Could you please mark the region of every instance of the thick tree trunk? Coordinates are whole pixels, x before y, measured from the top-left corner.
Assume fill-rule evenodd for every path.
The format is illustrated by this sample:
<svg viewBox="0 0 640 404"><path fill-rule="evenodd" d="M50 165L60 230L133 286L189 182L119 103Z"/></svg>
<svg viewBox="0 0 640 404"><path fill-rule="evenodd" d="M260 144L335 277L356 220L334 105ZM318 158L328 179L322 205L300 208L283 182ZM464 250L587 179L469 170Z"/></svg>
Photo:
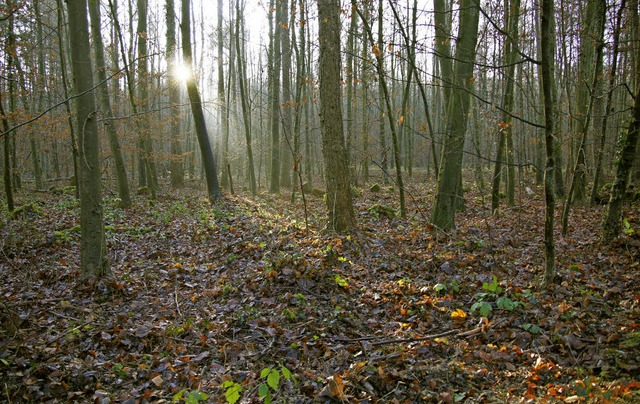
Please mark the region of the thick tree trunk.
<svg viewBox="0 0 640 404"><path fill-rule="evenodd" d="M111 274L108 257L103 222L101 183L101 176L99 156L99 144L95 101L93 89L93 75L91 66L87 14L87 5L86 0L77 0L67 2L69 20L72 64L74 76L74 88L77 95L77 126L80 130L79 143L80 188L81 228L81 242L80 251L81 259L82 279L93 284L97 279Z"/></svg>
<svg viewBox="0 0 640 404"><path fill-rule="evenodd" d="M320 55L319 59L320 97L320 112L323 152L325 162L326 202L329 217L328 228L340 232L348 230L355 226L355 219L350 185L349 172L342 120L340 77L341 66L340 43L340 3L336 0L318 0L318 7Z"/></svg>
<svg viewBox="0 0 640 404"><path fill-rule="evenodd" d="M101 105L101 109L105 117L104 122L107 132L111 152L114 162L118 187L118 194L121 201L121 206L125 208L129 207L131 203L130 193L125 164L113 119L113 114L107 86L106 69L104 58L104 48L101 35L100 6L100 0L89 0L89 11L91 22L91 30L92 34L94 55L99 85L97 89Z"/></svg>
<svg viewBox="0 0 640 404"><path fill-rule="evenodd" d="M219 198L221 194L217 176L215 160L206 126L202 104L195 78L192 73L187 81L187 90L189 97L197 137L202 157L208 191L208 198L212 202ZM181 23L183 56L184 62L188 69L192 71L192 58L190 26L190 0L182 0L182 19Z"/></svg>

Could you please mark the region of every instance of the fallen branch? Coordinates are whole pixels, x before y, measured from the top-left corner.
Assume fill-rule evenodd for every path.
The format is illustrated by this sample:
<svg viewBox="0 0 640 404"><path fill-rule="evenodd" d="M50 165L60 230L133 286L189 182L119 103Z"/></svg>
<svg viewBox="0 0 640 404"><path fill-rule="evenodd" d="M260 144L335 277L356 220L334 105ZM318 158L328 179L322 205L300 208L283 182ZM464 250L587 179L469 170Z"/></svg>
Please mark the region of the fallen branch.
<svg viewBox="0 0 640 404"><path fill-rule="evenodd" d="M379 341L371 344L372 346L376 346L410 342L418 342L453 335L457 338L464 338L480 334L486 331L489 327L498 325L505 320L498 321L496 324L491 324L486 318L482 318L477 327L471 330L463 332L459 332L456 330L451 330L437 334L427 335L427 336Z"/></svg>

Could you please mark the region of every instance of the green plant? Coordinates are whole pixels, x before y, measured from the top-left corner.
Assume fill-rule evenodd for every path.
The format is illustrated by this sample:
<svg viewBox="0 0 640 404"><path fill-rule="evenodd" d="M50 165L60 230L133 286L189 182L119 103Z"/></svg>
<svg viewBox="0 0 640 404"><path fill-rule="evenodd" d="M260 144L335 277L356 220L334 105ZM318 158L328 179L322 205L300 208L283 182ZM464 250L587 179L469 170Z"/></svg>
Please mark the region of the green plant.
<svg viewBox="0 0 640 404"><path fill-rule="evenodd" d="M349 286L347 281L342 278L339 274L336 274L334 279L335 279L336 284L344 288L346 288Z"/></svg>
<svg viewBox="0 0 640 404"><path fill-rule="evenodd" d="M260 378L264 380L258 387L258 393L259 397L264 399L264 404L271 404L271 392L277 392L279 389L281 376L287 380L291 380L295 384L296 382L290 370L283 365L280 365L280 371L273 368L263 368L260 374Z"/></svg>
<svg viewBox="0 0 640 404"><path fill-rule="evenodd" d="M521 302L512 300L512 299L506 296L499 296L503 292L503 288L499 284L497 277L493 274L491 282L484 282L482 288L485 292L476 293L475 296L477 300L471 307L471 312L473 313L477 311L484 317L488 316L493 309L492 304L488 301L495 300L496 307L503 310L512 311L521 306L525 305Z"/></svg>
<svg viewBox="0 0 640 404"><path fill-rule="evenodd" d="M635 233L635 230L632 228L631 227L630 223L625 219L623 220L624 228L624 233L628 235L631 235Z"/></svg>
<svg viewBox="0 0 640 404"><path fill-rule="evenodd" d="M227 380L222 383L222 387L225 389L225 398L228 404L235 404L239 399L241 393L243 389L241 385L231 380Z"/></svg>
<svg viewBox="0 0 640 404"><path fill-rule="evenodd" d="M194 390L187 392L186 388L182 390L173 396L173 402L177 402L181 400L188 404L196 404L202 401L206 401L208 399L208 395L198 390Z"/></svg>

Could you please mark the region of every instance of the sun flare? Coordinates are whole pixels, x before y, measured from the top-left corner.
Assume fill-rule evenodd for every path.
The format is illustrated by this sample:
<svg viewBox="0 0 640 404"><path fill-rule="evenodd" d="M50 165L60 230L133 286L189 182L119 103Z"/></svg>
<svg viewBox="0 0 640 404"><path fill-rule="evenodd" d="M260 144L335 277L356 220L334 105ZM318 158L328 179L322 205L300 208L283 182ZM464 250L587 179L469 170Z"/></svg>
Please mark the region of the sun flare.
<svg viewBox="0 0 640 404"><path fill-rule="evenodd" d="M185 82L192 78L193 75L190 67L184 64L180 63L177 63L174 69L174 75L175 79L181 82Z"/></svg>

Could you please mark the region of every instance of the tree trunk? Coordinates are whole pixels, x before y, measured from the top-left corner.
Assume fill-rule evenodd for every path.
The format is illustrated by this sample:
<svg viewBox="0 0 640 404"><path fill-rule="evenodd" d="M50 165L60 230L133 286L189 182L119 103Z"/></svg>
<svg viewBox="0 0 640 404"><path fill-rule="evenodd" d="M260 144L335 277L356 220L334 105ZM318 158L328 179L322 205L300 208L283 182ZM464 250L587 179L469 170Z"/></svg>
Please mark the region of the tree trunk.
<svg viewBox="0 0 640 404"><path fill-rule="evenodd" d="M476 0L462 0L460 7L460 16L458 38L456 49L452 92L446 116L446 136L443 155L441 174L438 183L438 188L432 213L432 222L438 229L447 230L455 227L455 211L460 204L462 159L470 99L470 90L472 83L479 18L479 6Z"/></svg>
<svg viewBox="0 0 640 404"><path fill-rule="evenodd" d="M281 21L281 7L278 0L271 0L275 2L275 22L271 39L270 59L269 63L270 67L271 99L271 109L270 113L271 127L271 148L270 181L270 192L275 193L280 192L280 127L281 114L280 105L280 74L281 60L280 56L281 42L280 34L282 29L280 25Z"/></svg>
<svg viewBox="0 0 640 404"><path fill-rule="evenodd" d="M515 74L516 58L518 51L518 24L520 12L520 0L505 0L505 22L507 37L505 40L504 55L504 61L506 68L504 93L503 97L502 114L501 120L499 124L499 139L492 183L492 211L495 215L499 211L500 195L500 183L503 167L503 161L507 156L507 162L512 163L513 157L513 141L509 149L509 140L512 136L513 123L510 115L514 106L514 78ZM512 207L515 203L514 179L515 179L513 164L508 165L508 176L509 178L507 190L508 200L508 205ZM511 154L511 159L506 155Z"/></svg>
<svg viewBox="0 0 640 404"><path fill-rule="evenodd" d="M622 206L629 181L630 174L636 157L636 151L640 129L640 90L636 90L632 119L625 133L622 133L618 142L618 149L616 163L616 176L614 180L609 201L605 215L603 226L603 239L606 241L611 241L619 235L622 223ZM640 82L640 66L635 66L635 80ZM636 47L636 56L640 61L640 47Z"/></svg>
<svg viewBox="0 0 640 404"><path fill-rule="evenodd" d="M2 139L3 137L3 177L5 193L7 200L7 208L9 212L13 211L15 207L13 195L13 191L11 177L11 168L10 143L9 124L3 106L1 96L0 98L0 112L3 128Z"/></svg>
<svg viewBox="0 0 640 404"><path fill-rule="evenodd" d="M333 230L341 232L351 229L355 226L355 219L350 185L349 172L342 120L340 77L341 66L340 43L340 3L336 0L318 0L319 37L320 53L319 59L320 97L320 112L323 152L325 163L326 189L326 202L329 218L328 227Z"/></svg>
<svg viewBox="0 0 640 404"><path fill-rule="evenodd" d="M619 45L621 27L624 10L626 6L626 1L622 0L617 13L613 36L613 40L611 62L608 84L605 111L601 124L600 131L599 147L596 150L596 165L592 189L591 188L590 202L593 206L599 198L599 192L602 174L602 170L604 151L606 143L607 133L608 121L612 107L613 93L615 88L619 51L620 43Z"/></svg>
<svg viewBox="0 0 640 404"><path fill-rule="evenodd" d="M77 126L80 130L79 143L80 188L81 228L81 241L80 252L81 258L82 280L92 285L98 278L111 275L105 237L103 222L100 163L99 158L99 144L95 101L93 89L93 77L91 64L87 15L87 4L86 0L67 1L71 47L72 64L77 104Z"/></svg>
<svg viewBox="0 0 640 404"><path fill-rule="evenodd" d="M153 149L151 135L149 130L148 117L147 113L149 108L148 82L149 78L148 71L148 64L147 60L148 56L147 42L148 38L147 27L148 0L137 0L138 18L137 33L138 59L137 80L139 104L141 111L143 115L137 119L142 120L138 128L140 136L139 139L141 158L141 165L143 168L145 183L154 199L158 191L158 182L157 175L153 158Z"/></svg>
<svg viewBox="0 0 640 404"><path fill-rule="evenodd" d="M170 110L170 128L171 132L170 149L171 153L170 168L171 173L170 177L172 189L179 188L184 186L184 170L182 152L180 124L180 113L179 108L180 98L177 78L175 76L175 71L177 66L176 41L176 30L175 23L176 17L174 0L166 0L166 16L167 32L166 55L169 72L168 83Z"/></svg>
<svg viewBox="0 0 640 404"><path fill-rule="evenodd" d="M388 88L385 77L383 60L383 51L380 46L376 46L372 32L368 22L360 10L357 7L356 9L363 23L363 26L373 48L376 59L376 67L378 74L378 84L382 91L383 99L386 109L386 113L391 131L394 162L396 171L396 180L399 191L401 218L405 218L406 214L405 193L402 172L402 167L400 159L400 152L398 139L396 130L396 126ZM383 168L386 176L386 170L383 164ZM384 154L386 159L386 151Z"/></svg>
<svg viewBox="0 0 640 404"><path fill-rule="evenodd" d="M125 164L113 119L113 114L107 86L106 69L104 58L104 48L101 35L100 8L99 0L89 0L89 11L91 22L91 30L92 34L94 55L97 72L97 78L99 82L97 89L103 113L105 118L103 121L106 128L111 152L114 162L118 187L118 194L121 201L121 206L125 208L129 207L131 203L130 193Z"/></svg>
<svg viewBox="0 0 640 404"><path fill-rule="evenodd" d="M555 276L555 253L554 230L555 198L554 179L554 162L555 153L554 138L554 130L556 125L555 104L555 96L552 90L552 82L554 82L554 52L553 29L554 9L553 0L541 0L541 26L540 30L542 87L544 101L546 160L544 184L546 206L545 213L545 222L544 237L546 265L543 284L550 284Z"/></svg>
<svg viewBox="0 0 640 404"><path fill-rule="evenodd" d="M212 202L219 198L221 194L217 176L215 160L206 126L202 104L196 81L192 71L192 55L190 33L190 0L182 0L182 19L181 24L183 55L184 62L186 66L191 72L190 77L186 82L197 137L202 157L208 191L208 198Z"/></svg>
<svg viewBox="0 0 640 404"><path fill-rule="evenodd" d="M73 175L75 179L75 195L76 199L80 198L78 182L79 175L78 158L78 150L73 120L73 116L71 112L71 105L69 99L69 88L67 74L66 56L67 54L65 44L67 43L64 39L63 30L66 25L63 20L63 11L62 0L57 0L57 29L58 49L60 56L61 82L62 82L65 110L67 118L67 122L69 127L69 135L70 139L73 165Z"/></svg>
<svg viewBox="0 0 640 404"><path fill-rule="evenodd" d="M595 32L591 32L585 40L596 42L595 69L584 69L592 74L590 83L582 84L586 88L584 97L588 99L588 104L583 114L580 105L575 109L578 111L578 122L577 126L582 130L579 132L580 138L577 154L577 158L573 176L563 211L561 223L562 223L562 234L566 235L568 231L568 217L573 203L582 204L586 198L586 142L588 129L591 121L593 107L595 100L595 94L589 94L589 89L593 92L601 79L604 47L604 32L606 20L606 0L593 0L590 4L599 3L594 5L595 10L591 9L589 12L597 14L592 17L596 26L591 28ZM594 59L585 57L585 63L594 64ZM589 79L584 76L583 80Z"/></svg>
<svg viewBox="0 0 640 404"><path fill-rule="evenodd" d="M244 22L242 27L240 23L243 13L240 9L240 0L236 0L236 30L235 41L237 60L238 80L240 91L240 98L245 134L248 169L248 175L250 188L252 195L256 195L257 192L252 145L251 127L249 101L249 97L247 88L246 67L246 59L243 50L240 45L240 36L244 29Z"/></svg>

